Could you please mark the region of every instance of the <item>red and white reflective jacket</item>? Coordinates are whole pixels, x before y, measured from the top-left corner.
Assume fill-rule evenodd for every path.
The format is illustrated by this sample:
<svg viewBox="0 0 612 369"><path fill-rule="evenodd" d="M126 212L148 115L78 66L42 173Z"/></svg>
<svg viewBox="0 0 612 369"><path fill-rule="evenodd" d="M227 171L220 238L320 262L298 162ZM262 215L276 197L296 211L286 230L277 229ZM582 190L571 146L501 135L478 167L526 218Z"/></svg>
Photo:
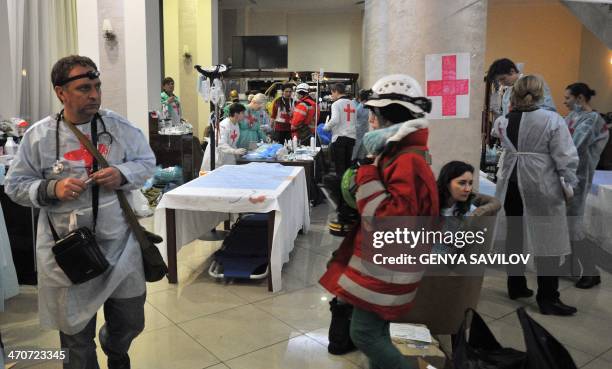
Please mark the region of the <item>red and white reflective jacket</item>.
<svg viewBox="0 0 612 369"><path fill-rule="evenodd" d="M435 178L424 156L414 152L404 152L407 148L426 151L428 135L427 121L422 119L405 122L396 135L389 140L398 142L394 148L379 160L378 167L373 165L362 165L357 172L356 181L358 188L356 197L359 214L364 217L407 216L435 216L439 214L438 194ZM407 271L393 271L386 269L384 265L376 265L362 257L362 241L363 233L359 224L350 235L345 238L319 283L334 295L358 308L376 313L384 319L389 321L396 320L410 310L424 270L421 266ZM384 168L380 174L378 168Z"/></svg>
<svg viewBox="0 0 612 369"><path fill-rule="evenodd" d="M305 125L310 128L311 133L314 133L315 127L315 115L318 108L315 101L309 96L304 97L296 102L292 116L291 122L291 126L292 136L297 136L300 126Z"/></svg>

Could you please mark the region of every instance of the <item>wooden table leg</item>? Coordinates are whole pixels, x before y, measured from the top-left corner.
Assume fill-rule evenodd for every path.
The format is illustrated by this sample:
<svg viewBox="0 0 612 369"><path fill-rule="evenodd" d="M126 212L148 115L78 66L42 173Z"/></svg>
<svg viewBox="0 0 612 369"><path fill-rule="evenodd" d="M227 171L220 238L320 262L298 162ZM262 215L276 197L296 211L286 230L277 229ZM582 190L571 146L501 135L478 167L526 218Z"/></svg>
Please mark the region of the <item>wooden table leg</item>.
<svg viewBox="0 0 612 369"><path fill-rule="evenodd" d="M166 241L167 249L168 271L168 279L169 283L174 284L178 284L177 259L176 230L176 226L175 209L166 208Z"/></svg>
<svg viewBox="0 0 612 369"><path fill-rule="evenodd" d="M271 293L273 291L272 280L272 274L271 259L273 240L274 229L275 217L275 211L270 211L268 214L268 265L269 269L268 280L268 289Z"/></svg>

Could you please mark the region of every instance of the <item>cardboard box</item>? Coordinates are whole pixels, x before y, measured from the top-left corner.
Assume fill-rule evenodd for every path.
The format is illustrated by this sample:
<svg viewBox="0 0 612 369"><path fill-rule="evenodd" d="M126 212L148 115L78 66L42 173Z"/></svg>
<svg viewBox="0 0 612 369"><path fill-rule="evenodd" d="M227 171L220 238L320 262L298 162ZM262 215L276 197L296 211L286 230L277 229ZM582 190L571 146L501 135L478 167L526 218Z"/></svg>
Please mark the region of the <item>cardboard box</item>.
<svg viewBox="0 0 612 369"><path fill-rule="evenodd" d="M439 342L435 338L431 337L431 343L404 338L392 337L392 341L401 353L413 363L417 364L419 369L444 369L447 359L446 355L440 348ZM411 324L404 324L408 326L415 326L419 327L423 325ZM421 362L426 364L422 366Z"/></svg>

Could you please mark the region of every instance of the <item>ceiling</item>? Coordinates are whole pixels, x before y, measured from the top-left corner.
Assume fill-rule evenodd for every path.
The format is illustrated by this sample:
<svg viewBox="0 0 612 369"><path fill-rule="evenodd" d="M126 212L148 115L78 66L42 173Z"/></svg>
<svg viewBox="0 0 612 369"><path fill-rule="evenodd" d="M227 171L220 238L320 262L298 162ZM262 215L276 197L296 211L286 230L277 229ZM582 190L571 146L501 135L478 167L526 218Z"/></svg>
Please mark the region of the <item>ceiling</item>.
<svg viewBox="0 0 612 369"><path fill-rule="evenodd" d="M290 10L294 11L307 10L351 10L364 9L363 1L355 0L219 0L220 9L242 9L248 7L260 10Z"/></svg>

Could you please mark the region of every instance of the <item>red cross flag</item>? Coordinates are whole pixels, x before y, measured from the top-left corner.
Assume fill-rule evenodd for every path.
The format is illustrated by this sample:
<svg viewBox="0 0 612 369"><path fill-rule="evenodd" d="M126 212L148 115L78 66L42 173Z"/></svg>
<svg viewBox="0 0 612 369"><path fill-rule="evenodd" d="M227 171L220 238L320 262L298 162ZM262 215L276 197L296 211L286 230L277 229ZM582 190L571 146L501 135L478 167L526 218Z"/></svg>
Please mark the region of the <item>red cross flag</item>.
<svg viewBox="0 0 612 369"><path fill-rule="evenodd" d="M425 61L426 71L426 94L432 101L432 112L426 116L430 119L438 119L469 118L470 93L469 89L470 83L470 53L456 53L454 54L434 54L426 55Z"/></svg>

